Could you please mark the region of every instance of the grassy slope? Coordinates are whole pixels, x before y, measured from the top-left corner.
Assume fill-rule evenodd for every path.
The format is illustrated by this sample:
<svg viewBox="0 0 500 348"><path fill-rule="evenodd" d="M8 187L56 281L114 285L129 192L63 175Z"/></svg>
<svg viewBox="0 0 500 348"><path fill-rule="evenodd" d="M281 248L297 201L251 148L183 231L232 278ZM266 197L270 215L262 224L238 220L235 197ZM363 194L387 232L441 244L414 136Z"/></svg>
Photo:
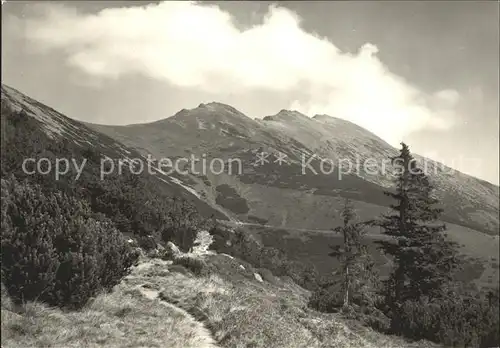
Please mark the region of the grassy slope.
<svg viewBox="0 0 500 348"><path fill-rule="evenodd" d="M322 274L329 274L338 264L334 258L328 256L330 250L329 246L341 243L343 239L338 235L328 231L320 232L314 231L296 230L288 228L275 228L254 225L256 226L245 226L244 228L256 235L263 244L282 250L292 259L299 261L312 261ZM460 275L461 279L471 282L473 281L482 286L490 286L498 284L499 278L498 250L500 241L496 236L491 236L457 225L447 224L449 238L460 245L460 253L470 262ZM385 274L389 271L390 263L378 250L376 243L370 243L370 253L374 256L381 274ZM381 235L367 234L368 240L373 241L380 239Z"/></svg>
<svg viewBox="0 0 500 348"><path fill-rule="evenodd" d="M265 227L255 227L249 228L267 236L263 243L279 249L294 244L301 250L292 249L287 252L292 259L299 256L307 260L314 260L317 265L331 267L332 259L326 255L330 252L328 246L340 238L329 233L318 233L313 230L323 230L328 231L342 223L339 214L344 204L343 198L320 195L287 189L280 189L256 184L250 185L243 184L236 179L227 175L221 175L211 178L217 184L229 183L233 187L237 187L238 193L245 198L250 210L245 216L239 215L240 220L254 222L247 217L256 216L260 218ZM498 284L499 276L498 258L499 238L458 224L447 223L449 238L460 245L460 252L467 258L479 259L485 269L467 270L469 280L479 280L481 284ZM389 210L385 207L356 200L353 202L359 216L362 221L374 218ZM369 234L380 234L380 229L369 229ZM281 231L285 231L284 235L289 237L285 242ZM215 194L209 193L208 199L212 198ZM304 231L309 229L311 233ZM277 226L272 228L268 226Z"/></svg>
<svg viewBox="0 0 500 348"><path fill-rule="evenodd" d="M427 343L407 343L398 338L381 335L365 328L347 323L335 314L322 314L306 309L308 292L285 280L272 277L261 283L255 279L254 270L247 264L241 269L241 262L226 255L205 255L212 270L211 275L197 278L180 266L172 266L170 262L156 259L143 259L139 265L112 293L100 295L81 312L66 313L58 309L49 309L38 303L30 303L15 311L7 299L2 298L2 347L175 347L183 348L224 347L322 347L421 347L432 346Z"/></svg>
<svg viewBox="0 0 500 348"><path fill-rule="evenodd" d="M234 199L228 200L209 196L218 195L214 190L216 186L226 184L239 194L242 203L245 199L252 215L264 219L277 219L274 211L289 203L290 196L297 197L302 203L302 197L316 201L325 201L328 205L335 204L336 198L345 197L385 207L390 203L378 184L387 185L390 176L382 178L377 175L343 175L340 181L336 172L326 175L313 175L307 169L305 176L301 171L302 154L314 153L332 159L350 159L353 164L357 159L374 158L379 163L395 154L396 150L371 133L353 124L326 116L328 123L284 111L277 121L255 121L227 106L217 104L182 111L170 118L152 123L126 126L108 126L88 125L128 145L159 157L185 156L206 154L208 160L215 158L233 158L243 161L243 175L233 176L208 174L208 186L199 182L193 186L198 192L203 192L213 204L217 204L227 211L232 211L239 220L246 221L246 207L238 202L236 209L232 209ZM444 169L431 163L429 168L435 181L438 195L446 208L443 217L447 222L464 226L487 234L498 235L498 187L458 172L447 174L451 169ZM295 161L294 165L280 165L273 163L257 167L253 166L257 149L269 152L279 151L287 155L289 161ZM298 208L291 208L290 215L306 228L316 228L316 221L328 220L329 213L321 210L314 214L319 219L309 219L310 212L305 204L300 204L308 210L303 213ZM261 186L274 192L273 209L260 209L259 199L268 202L261 193ZM199 127L202 119L206 126Z"/></svg>

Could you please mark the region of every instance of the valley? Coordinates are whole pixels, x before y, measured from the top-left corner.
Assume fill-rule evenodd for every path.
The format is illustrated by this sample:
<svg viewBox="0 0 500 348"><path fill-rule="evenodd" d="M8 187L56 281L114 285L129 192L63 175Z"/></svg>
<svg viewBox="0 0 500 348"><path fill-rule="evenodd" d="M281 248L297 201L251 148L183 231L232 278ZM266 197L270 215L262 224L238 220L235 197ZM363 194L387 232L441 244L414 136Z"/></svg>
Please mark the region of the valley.
<svg viewBox="0 0 500 348"><path fill-rule="evenodd" d="M323 115L310 118L297 112L282 110L276 115L255 121L228 105L217 103L208 103L189 110L185 109L171 117L153 123L127 126L109 126L90 124L88 126L112 137L128 146L147 152L157 158L188 157L192 154L210 159L239 159L243 164L243 172L235 175L205 173L202 177L187 174L179 180L195 182L193 189L213 201L216 187L220 185L229 185L248 207L233 214L236 218L245 221L250 215L261 219L276 219L276 214L282 215L286 209L296 218L290 226L325 229L331 228L331 206L344 197L383 207L390 203L383 193L391 183L391 166L382 167L397 151L378 137L349 122ZM491 235L499 235L498 201L499 187L459 172L442 164L416 155L416 159L426 167L436 187L438 196L446 208L443 217L444 221L476 230ZM339 166L325 172L321 170L320 163L323 158L331 160L334 164L343 163L356 164L370 159L379 166L374 175L358 169L339 176ZM280 164L270 161L260 166L254 166L258 153L286 154L287 164ZM319 174L307 170L304 174L303 155L309 157L318 155L310 164ZM294 199L303 202L298 210L293 208ZM310 212L321 206L328 206L321 213ZM200 127L201 119L206 126ZM309 214L313 214L314 218L309 219ZM317 221L316 226L309 220Z"/></svg>

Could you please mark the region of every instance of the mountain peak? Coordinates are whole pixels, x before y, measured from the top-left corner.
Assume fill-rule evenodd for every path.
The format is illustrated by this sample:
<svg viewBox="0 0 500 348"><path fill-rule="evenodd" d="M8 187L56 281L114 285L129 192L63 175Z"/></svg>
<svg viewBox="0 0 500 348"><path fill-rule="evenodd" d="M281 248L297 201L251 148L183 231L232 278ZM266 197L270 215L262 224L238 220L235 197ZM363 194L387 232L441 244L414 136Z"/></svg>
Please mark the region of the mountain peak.
<svg viewBox="0 0 500 348"><path fill-rule="evenodd" d="M208 103L201 103L195 108L187 109L183 109L176 113L173 117L176 118L189 118L197 116L198 117L202 116L205 117L208 115L219 116L223 116L238 117L249 118L238 110L230 105L218 102L210 102Z"/></svg>
<svg viewBox="0 0 500 348"><path fill-rule="evenodd" d="M293 120L305 120L309 121L310 119L309 117L295 110L291 110L281 109L276 115L263 117L263 120L268 121L288 121Z"/></svg>
<svg viewBox="0 0 500 348"><path fill-rule="evenodd" d="M219 110L223 111L227 111L229 110L239 112L238 110L231 106L230 105L218 102L212 101L213 102L205 103L200 103L198 107L195 109L207 109L213 111Z"/></svg>
<svg viewBox="0 0 500 348"><path fill-rule="evenodd" d="M185 111L192 112L205 112L218 113L243 117L248 117L232 106L227 104L222 103L213 101L213 102L199 104L197 108L191 109Z"/></svg>
<svg viewBox="0 0 500 348"><path fill-rule="evenodd" d="M335 117L325 114L317 114L312 117L315 120L332 125L342 126L350 125L348 126L354 127L364 132L368 133L370 132L366 129L351 121Z"/></svg>
<svg viewBox="0 0 500 348"><path fill-rule="evenodd" d="M312 117L312 118L318 120L327 120L332 118L334 117L324 114L317 114Z"/></svg>
<svg viewBox="0 0 500 348"><path fill-rule="evenodd" d="M309 118L309 117L295 110L289 110L283 109L276 115L279 116L287 117L304 118Z"/></svg>

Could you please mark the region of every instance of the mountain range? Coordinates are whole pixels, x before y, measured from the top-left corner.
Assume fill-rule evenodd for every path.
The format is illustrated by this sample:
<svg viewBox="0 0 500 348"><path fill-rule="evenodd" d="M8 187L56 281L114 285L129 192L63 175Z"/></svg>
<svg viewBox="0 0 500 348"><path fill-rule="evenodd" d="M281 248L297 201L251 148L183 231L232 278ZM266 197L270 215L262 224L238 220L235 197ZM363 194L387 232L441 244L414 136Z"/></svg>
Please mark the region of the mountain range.
<svg viewBox="0 0 500 348"><path fill-rule="evenodd" d="M326 115L317 115L311 118L296 111L282 110L277 114L258 119L252 119L229 105L214 102L200 105L192 109L184 109L172 116L151 123L120 126L83 123L72 119L6 85L2 85L1 102L14 110L22 110L39 121L41 129L51 137L64 139L86 147L94 148L110 157L132 160L137 158L154 165L152 175L159 189L174 195L182 195L194 203L203 214L215 216L237 226L247 226L266 236L278 230L300 233L327 233L340 222L339 214L345 198L350 198L362 219L371 219L386 211L391 202L384 192L391 189L393 168L388 159L399 151L372 133L353 123ZM447 223L449 236L461 245L464 254L490 262L497 262L499 226L499 187L480 179L465 174L430 159L415 155L421 166L425 165L444 210L442 220ZM375 172L362 167L347 170L338 164L361 164L367 160L379 166ZM498 279L498 266L483 270L481 277L489 282ZM160 168L159 161L166 158L179 164L175 171ZM207 170L201 159L218 164L223 170ZM369 232L376 239L381 232L374 229ZM201 160L188 162L195 156Z"/></svg>
<svg viewBox="0 0 500 348"><path fill-rule="evenodd" d="M252 119L230 106L219 103L208 103L189 110L184 109L172 116L153 123L122 126L109 126L90 124L88 126L146 154L150 154L156 158L172 158L187 157L192 154L208 158L239 159L243 162L242 173L235 175L203 173L203 177L196 177L195 173L186 174L184 180L191 182L191 187L207 200L219 206L228 214L241 221L263 220L277 226L322 229L331 229L331 217L337 206L340 197L349 197L360 203L384 207L390 203L382 191L392 186L391 175L394 169L387 160L398 153L396 149L372 133L350 122L325 115L317 115L311 118L295 111L281 110L278 114L260 119ZM498 209L499 187L482 180L470 176L427 158L415 154L416 159L427 168L445 209L443 221L474 229L488 234L497 235L499 230ZM270 155L265 163L259 166L254 165L260 153L275 154L284 154L286 163L279 163L276 156ZM370 171L361 165L367 160L375 164L377 169ZM223 203L237 197L241 203L236 205ZM345 163L343 171L338 166ZM347 173L349 163L352 169ZM306 166L309 160L311 167ZM359 163L359 169L354 168Z"/></svg>

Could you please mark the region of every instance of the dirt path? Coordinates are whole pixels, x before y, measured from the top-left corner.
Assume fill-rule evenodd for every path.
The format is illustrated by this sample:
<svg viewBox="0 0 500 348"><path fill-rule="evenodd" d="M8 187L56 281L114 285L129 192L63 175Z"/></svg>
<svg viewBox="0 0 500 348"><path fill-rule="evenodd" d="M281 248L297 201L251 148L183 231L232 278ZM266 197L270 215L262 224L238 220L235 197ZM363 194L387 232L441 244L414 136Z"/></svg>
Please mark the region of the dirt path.
<svg viewBox="0 0 500 348"><path fill-rule="evenodd" d="M176 306L160 298L160 291L139 285L137 288L142 295L146 298L152 301L156 301L169 308L176 313L185 318L192 323L191 325L196 328L197 336L199 338L199 342L194 346L185 348L220 348L216 341L213 337L211 332L205 326L202 322L198 321L189 313L183 309Z"/></svg>

